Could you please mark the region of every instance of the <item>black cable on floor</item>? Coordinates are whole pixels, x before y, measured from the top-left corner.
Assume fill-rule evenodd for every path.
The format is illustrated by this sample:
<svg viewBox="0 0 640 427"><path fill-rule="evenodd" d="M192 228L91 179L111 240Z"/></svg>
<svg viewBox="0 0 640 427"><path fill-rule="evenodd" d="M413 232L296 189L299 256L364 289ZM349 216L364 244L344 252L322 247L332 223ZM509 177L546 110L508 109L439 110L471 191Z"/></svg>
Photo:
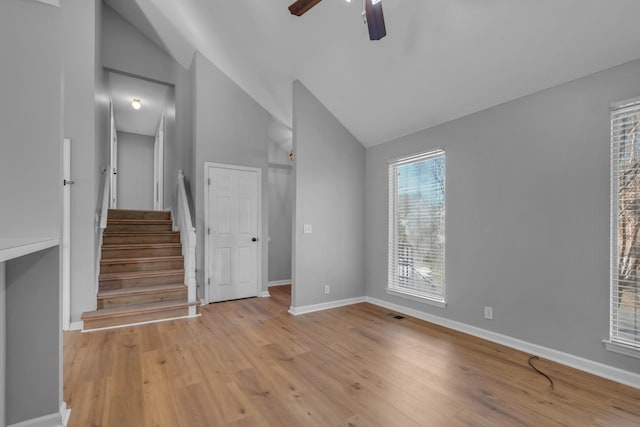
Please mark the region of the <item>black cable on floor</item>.
<svg viewBox="0 0 640 427"><path fill-rule="evenodd" d="M541 375L548 379L550 383L551 388L555 387L554 386L554 383L552 379L546 374L537 368L532 362L532 360L539 360L539 357L534 355L529 358L528 363L533 369Z"/></svg>

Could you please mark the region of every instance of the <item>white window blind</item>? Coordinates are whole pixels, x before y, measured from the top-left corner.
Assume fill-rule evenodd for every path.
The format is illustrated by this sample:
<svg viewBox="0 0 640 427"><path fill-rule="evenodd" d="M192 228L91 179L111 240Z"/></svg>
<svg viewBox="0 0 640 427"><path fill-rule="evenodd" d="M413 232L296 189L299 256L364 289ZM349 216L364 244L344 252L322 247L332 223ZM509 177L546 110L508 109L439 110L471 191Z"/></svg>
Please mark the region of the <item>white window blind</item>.
<svg viewBox="0 0 640 427"><path fill-rule="evenodd" d="M611 115L611 257L610 339L612 342L635 348L640 350L640 291L639 287L640 269L640 100L613 107Z"/></svg>
<svg viewBox="0 0 640 427"><path fill-rule="evenodd" d="M389 229L388 290L441 303L445 303L445 152L438 150L397 160L389 163Z"/></svg>

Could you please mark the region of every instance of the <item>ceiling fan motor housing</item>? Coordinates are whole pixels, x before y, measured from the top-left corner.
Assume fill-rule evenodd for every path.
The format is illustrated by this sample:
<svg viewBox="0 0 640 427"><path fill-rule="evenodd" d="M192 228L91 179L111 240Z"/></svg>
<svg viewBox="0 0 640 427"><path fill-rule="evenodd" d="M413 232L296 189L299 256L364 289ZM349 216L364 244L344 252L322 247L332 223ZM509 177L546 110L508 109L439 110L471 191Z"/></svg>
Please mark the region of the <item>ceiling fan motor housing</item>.
<svg viewBox="0 0 640 427"><path fill-rule="evenodd" d="M379 40L386 36L386 30L381 0L364 0L364 8L363 15L365 15L365 21L368 27L370 40ZM292 15L301 16L320 2L322 0L298 0L291 4L288 9Z"/></svg>

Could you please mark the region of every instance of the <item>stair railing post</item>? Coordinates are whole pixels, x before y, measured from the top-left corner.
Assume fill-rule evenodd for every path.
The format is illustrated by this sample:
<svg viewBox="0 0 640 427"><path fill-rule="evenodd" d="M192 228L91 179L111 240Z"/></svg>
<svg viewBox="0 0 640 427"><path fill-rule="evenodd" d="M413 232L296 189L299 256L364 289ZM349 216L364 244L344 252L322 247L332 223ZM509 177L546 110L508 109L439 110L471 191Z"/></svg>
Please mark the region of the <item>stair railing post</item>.
<svg viewBox="0 0 640 427"><path fill-rule="evenodd" d="M182 245L182 251L184 259L184 265L185 275L184 279L188 289L188 302L195 303L197 299L196 290L195 258L196 240L196 236L195 229L192 225L191 218L184 180L184 175L182 170L178 170L178 177L177 200L177 208L178 222L180 233L180 238ZM189 311L190 315L196 315L196 306L190 306Z"/></svg>

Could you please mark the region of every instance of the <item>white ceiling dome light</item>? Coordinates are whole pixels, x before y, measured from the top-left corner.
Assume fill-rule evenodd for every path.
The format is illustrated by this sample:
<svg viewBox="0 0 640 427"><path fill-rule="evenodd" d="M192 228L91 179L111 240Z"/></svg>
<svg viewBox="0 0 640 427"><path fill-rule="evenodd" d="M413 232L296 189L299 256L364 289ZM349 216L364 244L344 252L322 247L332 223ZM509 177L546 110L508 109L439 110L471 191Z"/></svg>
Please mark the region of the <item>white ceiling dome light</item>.
<svg viewBox="0 0 640 427"><path fill-rule="evenodd" d="M133 98L131 104L131 105L134 110L138 110L142 107L141 100L138 98Z"/></svg>

